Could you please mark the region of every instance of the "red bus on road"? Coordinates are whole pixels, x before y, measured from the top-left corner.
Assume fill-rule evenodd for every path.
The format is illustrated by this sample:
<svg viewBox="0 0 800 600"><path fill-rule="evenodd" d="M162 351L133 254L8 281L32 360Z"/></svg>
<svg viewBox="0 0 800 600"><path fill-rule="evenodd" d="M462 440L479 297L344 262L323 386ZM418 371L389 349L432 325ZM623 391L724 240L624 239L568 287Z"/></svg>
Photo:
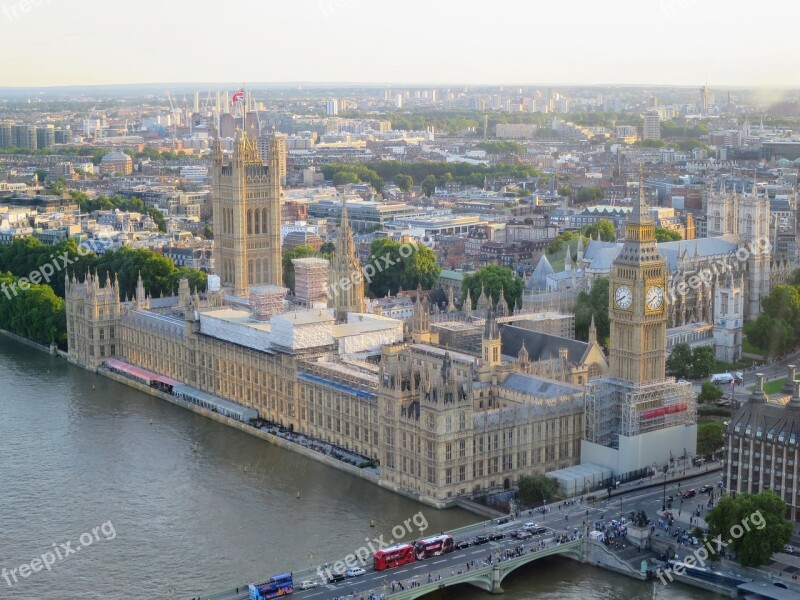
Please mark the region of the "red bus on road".
<svg viewBox="0 0 800 600"><path fill-rule="evenodd" d="M410 544L401 544L378 550L374 555L374 570L379 571L396 567L410 563L415 562L415 556L414 547Z"/></svg>
<svg viewBox="0 0 800 600"><path fill-rule="evenodd" d="M452 536L446 534L442 534L434 537L418 540L414 545L417 560L421 560L436 556L438 556L454 551L454 542Z"/></svg>

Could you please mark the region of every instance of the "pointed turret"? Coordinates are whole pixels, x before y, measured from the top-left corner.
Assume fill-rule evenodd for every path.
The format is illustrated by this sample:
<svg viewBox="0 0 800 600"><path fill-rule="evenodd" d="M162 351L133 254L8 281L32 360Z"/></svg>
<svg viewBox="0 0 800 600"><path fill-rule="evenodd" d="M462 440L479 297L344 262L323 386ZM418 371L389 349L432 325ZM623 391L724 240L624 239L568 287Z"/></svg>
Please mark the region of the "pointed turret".
<svg viewBox="0 0 800 600"><path fill-rule="evenodd" d="M639 188L638 201L634 203L633 208L629 222L642 224L643 223L652 223L652 218L649 212L649 208L646 202L643 168L640 165L639 178Z"/></svg>
<svg viewBox="0 0 800 600"><path fill-rule="evenodd" d="M467 315L471 314L473 308L472 301L469 288L467 288L466 295L462 304L462 311Z"/></svg>
<svg viewBox="0 0 800 600"><path fill-rule="evenodd" d="M594 314L592 314L588 335L588 343L591 345L597 342L597 333Z"/></svg>
<svg viewBox="0 0 800 600"><path fill-rule="evenodd" d="M524 341L523 342L520 349L518 355L518 361L521 366L527 366L529 362L529 354L526 348Z"/></svg>
<svg viewBox="0 0 800 600"><path fill-rule="evenodd" d="M457 309L455 305L453 287L448 287L447 297L448 299L446 313L452 313L457 312Z"/></svg>
<svg viewBox="0 0 800 600"><path fill-rule="evenodd" d="M579 234L577 249L577 262L580 264L583 260L584 255L584 251L583 236Z"/></svg>
<svg viewBox="0 0 800 600"><path fill-rule="evenodd" d="M509 307L504 295L504 291L501 287L501 289L496 309L497 315L499 317L505 317L509 315Z"/></svg>

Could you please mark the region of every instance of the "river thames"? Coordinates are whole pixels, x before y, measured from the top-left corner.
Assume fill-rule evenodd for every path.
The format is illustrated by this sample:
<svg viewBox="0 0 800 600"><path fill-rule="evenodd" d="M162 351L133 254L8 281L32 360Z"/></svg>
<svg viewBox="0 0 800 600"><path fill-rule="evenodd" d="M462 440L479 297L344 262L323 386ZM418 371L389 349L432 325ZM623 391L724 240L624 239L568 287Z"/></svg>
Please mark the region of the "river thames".
<svg viewBox="0 0 800 600"><path fill-rule="evenodd" d="M478 517L461 510L436 511L356 478L189 412L0 336L0 570L33 565L27 577L0 579L0 598L11 600L120 599L190 598L343 556L422 511L430 532L445 530L477 521ZM651 598L652 586L565 559L539 561L510 576L503 584L507 600L624 600ZM678 600L710 598L708 593L674 584L658 596ZM461 586L431 598L488 598L487 593ZM46 568L31 561L49 553L54 559Z"/></svg>

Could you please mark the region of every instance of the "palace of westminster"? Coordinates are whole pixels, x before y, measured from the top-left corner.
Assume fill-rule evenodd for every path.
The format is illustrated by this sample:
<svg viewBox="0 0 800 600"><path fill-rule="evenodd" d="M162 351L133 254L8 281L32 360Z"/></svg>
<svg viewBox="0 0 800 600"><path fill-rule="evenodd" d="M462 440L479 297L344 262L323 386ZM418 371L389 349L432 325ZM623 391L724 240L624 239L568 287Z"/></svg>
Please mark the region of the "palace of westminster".
<svg viewBox="0 0 800 600"><path fill-rule="evenodd" d="M182 280L177 298L150 298L140 279L133 299L121 299L114 275L67 278L66 296L69 360L88 369L111 371L206 406L240 406L246 415L291 428L296 433L378 461L380 485L436 506L447 506L458 496L513 488L521 476L592 464L619 475L663 464L666 457L696 452L696 404L689 385L665 377L666 329L670 317L669 270L655 242L654 226L642 193L627 221L625 240L611 269L611 332L609 357L605 356L592 327L588 344L534 325L548 322L546 316L511 312L502 296L494 308L482 293L475 310L457 311L451 291L448 312L453 322L433 321L428 296L418 293L410 323L367 312L361 270L344 204L333 259L294 259L296 286L292 295L283 287L280 228L280 139L274 137L266 166L254 141L242 133L231 155L224 155L218 143L213 153L213 208L216 275L209 276L208 291L201 295ZM453 332L466 325L479 333L474 343L459 343Z"/></svg>

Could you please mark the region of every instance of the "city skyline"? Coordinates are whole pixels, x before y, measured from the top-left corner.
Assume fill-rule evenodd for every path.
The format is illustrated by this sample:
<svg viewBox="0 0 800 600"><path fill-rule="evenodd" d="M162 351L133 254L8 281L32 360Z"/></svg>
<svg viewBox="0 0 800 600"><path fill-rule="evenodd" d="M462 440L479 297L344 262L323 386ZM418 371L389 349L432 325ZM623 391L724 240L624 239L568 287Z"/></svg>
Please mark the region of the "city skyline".
<svg viewBox="0 0 800 600"><path fill-rule="evenodd" d="M87 0L78 12L72 6L45 0L18 0L0 6L0 25L11 48L26 48L2 69L5 87L39 87L216 81L393 83L427 85L629 85L790 86L800 84L791 63L793 49L792 18L770 20L768 30L750 31L743 24L753 23L749 5L739 2L722 4L716 0L665 0L645 6L626 0L611 6L583 3L570 13L558 7L520 6L504 0L490 9L431 5L412 0L399 11L360 0L316 0L270 5L247 1L224 11L213 1L177 2L168 15L152 0L137 3L138 12L126 15L121 27L108 22L108 3ZM768 35L769 44L738 44L736 38ZM761 12L780 14L778 3L771 2ZM28 44L31 27L37 28L37 45Z"/></svg>

